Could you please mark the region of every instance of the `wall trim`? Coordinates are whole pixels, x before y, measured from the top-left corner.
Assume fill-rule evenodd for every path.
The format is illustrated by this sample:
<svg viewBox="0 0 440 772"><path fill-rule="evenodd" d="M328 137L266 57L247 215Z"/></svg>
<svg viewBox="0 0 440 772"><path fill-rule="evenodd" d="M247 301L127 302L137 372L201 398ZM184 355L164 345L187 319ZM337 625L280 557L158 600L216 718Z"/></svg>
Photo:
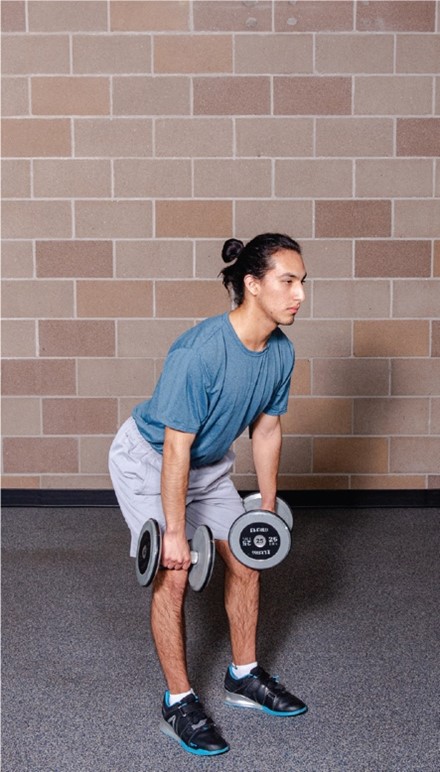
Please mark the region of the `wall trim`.
<svg viewBox="0 0 440 772"><path fill-rule="evenodd" d="M417 508L436 507L440 509L440 489L413 489L409 490L314 490L280 491L280 495L289 505L304 508L356 508L387 507ZM113 490L65 489L2 489L2 507L118 507L116 498ZM251 491L240 491L243 496Z"/></svg>

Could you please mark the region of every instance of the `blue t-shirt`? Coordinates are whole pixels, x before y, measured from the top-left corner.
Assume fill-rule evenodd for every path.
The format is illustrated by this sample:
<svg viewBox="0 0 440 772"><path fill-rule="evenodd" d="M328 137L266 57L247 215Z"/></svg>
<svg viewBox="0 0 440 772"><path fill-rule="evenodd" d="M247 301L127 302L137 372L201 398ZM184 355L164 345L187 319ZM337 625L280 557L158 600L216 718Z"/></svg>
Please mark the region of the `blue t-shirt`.
<svg viewBox="0 0 440 772"><path fill-rule="evenodd" d="M133 417L141 434L159 453L163 452L165 426L184 432L197 434L191 449L191 466L198 467L214 463L223 457L233 442L260 414L281 415L287 411L290 382L294 361L294 352L292 344L283 332L276 327L263 351L255 352L246 348L240 340L225 313L206 320L182 334L170 348L152 398L136 406L133 411Z"/></svg>

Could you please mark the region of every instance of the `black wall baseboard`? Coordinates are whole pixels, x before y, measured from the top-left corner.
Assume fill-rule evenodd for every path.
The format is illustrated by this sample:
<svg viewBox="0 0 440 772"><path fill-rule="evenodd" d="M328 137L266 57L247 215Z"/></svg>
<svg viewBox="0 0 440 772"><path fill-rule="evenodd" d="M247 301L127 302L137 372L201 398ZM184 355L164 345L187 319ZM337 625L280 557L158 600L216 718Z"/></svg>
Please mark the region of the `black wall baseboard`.
<svg viewBox="0 0 440 772"><path fill-rule="evenodd" d="M316 490L280 491L280 496L291 506L303 508L356 508L389 507L416 508L429 507L440 509L440 489L413 489L409 490ZM110 490L64 489L2 489L2 507L114 507L118 506L114 492ZM252 491L241 491L242 496Z"/></svg>

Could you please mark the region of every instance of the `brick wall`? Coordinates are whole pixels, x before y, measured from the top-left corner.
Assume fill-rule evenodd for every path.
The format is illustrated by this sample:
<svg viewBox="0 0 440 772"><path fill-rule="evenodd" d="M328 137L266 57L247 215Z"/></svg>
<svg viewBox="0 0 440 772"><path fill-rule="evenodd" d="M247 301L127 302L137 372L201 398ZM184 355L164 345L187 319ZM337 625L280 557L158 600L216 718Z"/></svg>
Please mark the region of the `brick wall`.
<svg viewBox="0 0 440 772"><path fill-rule="evenodd" d="M135 404L151 393L170 342L198 319L227 310L227 297L218 278L221 243L232 235L246 240L267 229L287 232L301 242L309 275L307 300L294 326L288 329L298 353L290 409L286 419L280 488L431 488L440 486L440 271L439 210L440 10L437 2L307 2L155 2L3 0L3 32L3 312L3 485L33 488L108 488L107 453L113 434ZM236 482L245 489L255 485L247 437L237 440Z"/></svg>

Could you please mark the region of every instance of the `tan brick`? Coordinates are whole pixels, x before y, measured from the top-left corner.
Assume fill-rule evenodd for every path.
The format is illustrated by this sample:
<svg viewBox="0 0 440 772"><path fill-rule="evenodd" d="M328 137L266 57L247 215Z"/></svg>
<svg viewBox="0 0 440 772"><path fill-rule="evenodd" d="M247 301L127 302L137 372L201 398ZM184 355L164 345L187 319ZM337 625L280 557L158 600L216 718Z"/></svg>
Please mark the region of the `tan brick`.
<svg viewBox="0 0 440 772"><path fill-rule="evenodd" d="M336 194L338 197L345 198L352 195L352 162L348 160L330 159L332 160L284 160L275 162L275 196L280 197L308 197L315 198L332 196Z"/></svg>
<svg viewBox="0 0 440 772"><path fill-rule="evenodd" d="M105 437L82 437L79 441L79 470L81 474L108 475L108 455L111 444L113 440L113 436Z"/></svg>
<svg viewBox="0 0 440 772"><path fill-rule="evenodd" d="M195 242L195 277L211 279L218 277L219 273L223 266L221 255L221 251L223 244L223 240L203 240Z"/></svg>
<svg viewBox="0 0 440 772"><path fill-rule="evenodd" d="M165 357L173 341L191 326L192 322L180 320L125 320L121 319L118 323L117 352L119 357L145 357L150 358Z"/></svg>
<svg viewBox="0 0 440 772"><path fill-rule="evenodd" d="M3 36L2 44L2 66L3 74L28 74L32 75L44 73L53 74L69 73L70 69L69 39L67 35L60 36L54 35L37 35L28 34L24 35Z"/></svg>
<svg viewBox="0 0 440 772"><path fill-rule="evenodd" d="M432 321L432 337L431 346L432 344L431 356L436 357L440 357L440 321Z"/></svg>
<svg viewBox="0 0 440 772"><path fill-rule="evenodd" d="M144 394L144 399L151 395L155 384L153 361L144 359L117 358L79 359L78 364L78 396L85 396L112 397Z"/></svg>
<svg viewBox="0 0 440 772"><path fill-rule="evenodd" d="M398 156L431 156L436 157L439 152L440 119L434 118L421 118L407 119L397 119L396 140Z"/></svg>
<svg viewBox="0 0 440 772"><path fill-rule="evenodd" d="M49 357L59 357L63 356L74 357L109 357L115 355L115 326L113 321L103 320L88 321L84 320L39 320L39 350L40 356Z"/></svg>
<svg viewBox="0 0 440 772"><path fill-rule="evenodd" d="M356 160L356 197L390 197L427 197L432 196L432 162L428 160L416 159L387 159L373 160Z"/></svg>
<svg viewBox="0 0 440 772"><path fill-rule="evenodd" d="M424 76L363 76L355 78L354 112L358 114L383 115L418 115L431 113L432 107L432 79Z"/></svg>
<svg viewBox="0 0 440 772"><path fill-rule="evenodd" d="M268 0L261 2L248 4L234 0L226 3L220 2L214 3L210 0L197 0L193 3L194 29L198 31L239 31L260 32L272 29L272 13L271 4Z"/></svg>
<svg viewBox="0 0 440 772"><path fill-rule="evenodd" d="M89 201L76 201L75 208L76 236L80 238L149 238L152 234L152 211L151 202L145 201L101 201L91 200Z"/></svg>
<svg viewBox="0 0 440 772"><path fill-rule="evenodd" d="M178 282L172 281L156 282L156 316L172 318L202 318L225 312L230 308L230 301L227 293L219 282L211 281L195 280L197 281Z"/></svg>
<svg viewBox="0 0 440 772"><path fill-rule="evenodd" d="M428 437L396 437L391 439L390 443L390 471L398 473L400 472L407 473L425 473L429 472L433 473L437 473L440 466L440 438Z"/></svg>
<svg viewBox="0 0 440 772"><path fill-rule="evenodd" d="M209 198L214 197L218 198L225 197L231 198L248 197L251 190L254 197L270 197L272 190L272 181L271 162L267 160L260 160L254 159L249 161L243 160L199 160L194 162L194 194L199 197Z"/></svg>
<svg viewBox="0 0 440 772"><path fill-rule="evenodd" d="M392 35L357 34L345 35L336 34L332 35L321 34L316 37L316 72L335 74L340 73L354 74L359 73L392 73L394 65L394 40Z"/></svg>
<svg viewBox="0 0 440 772"><path fill-rule="evenodd" d="M39 398L15 397L3 398L2 403L2 432L3 436L32 436L41 434L41 401Z"/></svg>
<svg viewBox="0 0 440 772"><path fill-rule="evenodd" d="M111 24L111 30L124 31L184 31L189 29L189 3L169 0L134 0L115 0L110 4Z"/></svg>
<svg viewBox="0 0 440 772"><path fill-rule="evenodd" d="M27 78L11 77L3 77L1 81L1 90L2 112L2 116L25 116L29 114L30 103L29 96L29 82Z"/></svg>
<svg viewBox="0 0 440 772"><path fill-rule="evenodd" d="M2 141L3 155L11 157L66 156L71 155L70 126L68 120L24 119L5 119L2 123Z"/></svg>
<svg viewBox="0 0 440 772"><path fill-rule="evenodd" d="M34 361L15 359L3 361L3 394L8 395L53 395L74 394L76 385L75 376L75 364L73 360L66 359L50 360L46 359L32 360Z"/></svg>
<svg viewBox="0 0 440 772"><path fill-rule="evenodd" d="M402 73L437 73L440 59L440 36L435 34L411 35L400 34L396 38L396 71Z"/></svg>
<svg viewBox="0 0 440 772"><path fill-rule="evenodd" d="M73 37L73 74L106 74L137 73L144 74L151 71L151 42L149 36L134 36L111 34L113 35L77 35Z"/></svg>
<svg viewBox="0 0 440 772"><path fill-rule="evenodd" d="M326 1L310 1L304 0L300 3L279 2L275 4L275 30L280 32L329 31L351 31L353 27L353 3L335 0L330 3Z"/></svg>
<svg viewBox="0 0 440 772"><path fill-rule="evenodd" d="M1 480L2 488L11 489L34 489L40 487L40 477L36 476L8 475L2 475Z"/></svg>
<svg viewBox="0 0 440 772"><path fill-rule="evenodd" d="M282 454L280 462L280 474L305 474L311 471L312 451L310 438L292 437L286 436L284 438ZM251 442L243 437L237 441L236 445L237 449L237 458L235 466L235 470L237 474L250 474L254 473L254 467Z"/></svg>
<svg viewBox="0 0 440 772"><path fill-rule="evenodd" d="M358 240L355 245L355 276L360 277L388 276L393 277L429 277L431 272L431 245L429 241L410 241L398 240L382 241Z"/></svg>
<svg viewBox="0 0 440 772"><path fill-rule="evenodd" d="M237 155L255 157L267 156L271 158L275 156L290 157L313 156L313 119L307 118L292 118L268 117L266 118L241 118L236 119Z"/></svg>
<svg viewBox="0 0 440 772"><path fill-rule="evenodd" d="M153 307L152 282L140 281L114 280L78 280L77 285L77 312L79 317L115 318L120 317L152 317Z"/></svg>
<svg viewBox="0 0 440 772"><path fill-rule="evenodd" d="M301 398L295 397L291 402L288 413L281 419L283 433L301 435L335 435L352 433L352 400L341 398Z"/></svg>
<svg viewBox="0 0 440 772"><path fill-rule="evenodd" d="M113 80L113 114L126 116L131 115L190 115L190 79L185 76L157 76L153 77L131 76L120 77L116 76Z"/></svg>
<svg viewBox="0 0 440 772"><path fill-rule="evenodd" d="M235 72L243 74L280 74L313 73L313 35L305 35L294 37L272 34L270 35L235 35Z"/></svg>
<svg viewBox="0 0 440 772"><path fill-rule="evenodd" d="M72 316L74 308L74 286L72 281L28 280L12 280L3 282L2 289L2 304L4 317L59 317Z"/></svg>
<svg viewBox="0 0 440 772"><path fill-rule="evenodd" d="M102 0L56 0L49 3L45 0L33 0L29 5L29 30L35 32L49 32L66 31L70 32L81 31L107 31L107 3Z"/></svg>
<svg viewBox="0 0 440 772"><path fill-rule="evenodd" d="M232 231L232 206L230 201L201 201L197 200L185 201L165 201L158 200L156 204L156 237L220 237L229 238Z"/></svg>
<svg viewBox="0 0 440 772"><path fill-rule="evenodd" d="M144 397L139 397L131 396L133 397L125 398L123 397L118 400L119 404L119 425L121 425L127 418L131 416L134 407L144 400Z"/></svg>
<svg viewBox="0 0 440 772"><path fill-rule="evenodd" d="M173 156L193 158L198 156L209 157L213 156L230 157L233 153L233 123L231 118L205 118L195 117L178 119L169 118L156 120L155 151L156 156Z"/></svg>
<svg viewBox="0 0 440 772"><path fill-rule="evenodd" d="M61 474L57 475L41 474L41 487L44 489L59 489L63 490L74 489L79 489L104 490L113 488L109 474L96 475L82 474L67 475Z"/></svg>
<svg viewBox="0 0 440 772"><path fill-rule="evenodd" d="M23 201L15 201L11 200L3 202L3 237L8 239L47 238L70 238L72 229L70 202Z"/></svg>
<svg viewBox="0 0 440 772"><path fill-rule="evenodd" d="M232 37L224 35L162 35L154 37L154 72L159 73L203 73L232 72Z"/></svg>
<svg viewBox="0 0 440 772"><path fill-rule="evenodd" d="M2 319L1 344L2 356L7 357L36 357L36 329L34 320L14 320Z"/></svg>
<svg viewBox="0 0 440 772"><path fill-rule="evenodd" d="M388 440L384 438L375 438L363 437L359 438L347 437L339 438L314 438L313 471L320 473L372 473L379 474L388 472Z"/></svg>
<svg viewBox="0 0 440 772"><path fill-rule="evenodd" d="M149 241L122 241L116 242L116 277L121 278L190 278L193 274L193 268L192 245L190 241L171 241L154 239Z"/></svg>
<svg viewBox="0 0 440 772"><path fill-rule="evenodd" d="M310 360L296 358L291 383L290 393L296 396L304 395L307 396L311 394L311 364Z"/></svg>
<svg viewBox="0 0 440 772"><path fill-rule="evenodd" d="M32 242L30 241L3 241L1 250L2 266L2 273L4 278L32 278L34 274L33 259L33 251Z"/></svg>
<svg viewBox="0 0 440 772"><path fill-rule="evenodd" d="M297 356L302 357L340 357L351 356L351 322L335 320L320 321L313 319L297 319L292 327L284 330L293 341Z"/></svg>
<svg viewBox="0 0 440 772"><path fill-rule="evenodd" d="M391 295L391 286L389 281L365 280L315 280L313 289L314 297L314 318L378 318L382 319L388 317L390 313Z"/></svg>
<svg viewBox="0 0 440 772"><path fill-rule="evenodd" d="M36 241L36 271L38 277L70 277L74 278L85 277L111 277L113 272L112 257L112 243L108 241L59 241L54 240L50 241Z"/></svg>
<svg viewBox="0 0 440 772"><path fill-rule="evenodd" d="M2 162L2 196L5 198L29 198L31 194L30 171L30 161L26 160L8 160L4 159Z"/></svg>
<svg viewBox="0 0 440 772"><path fill-rule="evenodd" d="M401 318L440 318L440 281L435 279L412 279L410 280L398 280L394 281L393 305L393 316Z"/></svg>
<svg viewBox="0 0 440 772"><path fill-rule="evenodd" d="M354 355L360 357L406 357L411 356L420 357L429 355L429 323L425 321L409 321L385 319L381 321L360 321L354 323Z"/></svg>
<svg viewBox="0 0 440 772"><path fill-rule="evenodd" d="M43 432L48 435L93 434L106 434L115 433L117 428L117 400L108 398L49 398L43 400Z"/></svg>
<svg viewBox="0 0 440 772"><path fill-rule="evenodd" d="M372 31L376 30L381 32L388 31L430 31L435 29L435 2L420 0L410 2L399 0L376 0L372 2L358 4L356 17L358 30Z"/></svg>
<svg viewBox="0 0 440 772"><path fill-rule="evenodd" d="M32 78L31 90L32 94L32 112L36 115L107 115L110 110L110 83L108 78L102 77L76 76L71 77L66 76L62 77L36 77Z"/></svg>
<svg viewBox="0 0 440 772"><path fill-rule="evenodd" d="M316 156L346 156L351 157L362 156L392 156L394 152L393 148L394 134L393 121L386 119L347 117L349 118L318 118L316 122Z"/></svg>
<svg viewBox="0 0 440 772"><path fill-rule="evenodd" d="M296 490L330 490L338 489L345 490L349 488L349 477L342 475L310 475L305 476L295 475L280 475L278 478L278 487L279 491ZM244 489L242 485L242 490Z"/></svg>
<svg viewBox="0 0 440 772"><path fill-rule="evenodd" d="M433 260L434 260L433 267L433 276L438 277L440 276L440 241L434 241L434 248L433 246L434 251Z"/></svg>
<svg viewBox="0 0 440 772"><path fill-rule="evenodd" d="M115 195L121 198L128 197L163 198L168 197L173 198L190 197L192 184L191 162L187 160L162 160L126 159L114 161L115 187Z"/></svg>
<svg viewBox="0 0 440 772"><path fill-rule="evenodd" d="M431 399L431 411L430 434L440 434L440 398Z"/></svg>
<svg viewBox="0 0 440 772"><path fill-rule="evenodd" d="M419 200L395 201L394 236L400 238L436 238L439 232L438 225L440 221L440 199L420 201Z"/></svg>
<svg viewBox="0 0 440 772"><path fill-rule="evenodd" d="M8 473L14 473L67 472L78 472L78 450L77 441L72 438L51 438L21 437L19 438L4 438L4 470Z"/></svg>
<svg viewBox="0 0 440 772"><path fill-rule="evenodd" d="M392 362L391 378L393 395L414 396L421 395L438 396L438 386L440 382L440 359L414 359L410 360L406 359L397 359Z"/></svg>
<svg viewBox="0 0 440 772"><path fill-rule="evenodd" d="M143 157L152 155L152 121L143 119L110 118L112 119L101 118L96 119L79 119L74 121L75 147L75 154L78 158L82 156L91 157Z"/></svg>
<svg viewBox="0 0 440 772"><path fill-rule="evenodd" d="M388 361L384 359L316 359L313 364L313 394L325 396L389 396L389 382Z"/></svg>
<svg viewBox="0 0 440 772"><path fill-rule="evenodd" d="M347 77L316 77L312 76L302 77L274 76L274 115L342 115L351 113L351 79Z"/></svg>
<svg viewBox="0 0 440 772"><path fill-rule="evenodd" d="M351 278L353 273L352 260L352 242L348 240L302 239L301 244L306 267L312 277L321 278Z"/></svg>
<svg viewBox="0 0 440 772"><path fill-rule="evenodd" d="M315 224L315 236L320 237L382 237L391 235L391 205L389 201L378 201L374 200L356 201L317 201L315 211L316 215Z"/></svg>
<svg viewBox="0 0 440 772"><path fill-rule="evenodd" d="M402 490L421 489L425 488L425 480L424 476L410 475L397 475L386 474L382 475L351 475L351 487L352 489L395 490Z"/></svg>
<svg viewBox="0 0 440 772"><path fill-rule="evenodd" d="M193 100L193 115L258 115L270 113L270 79L264 76L254 77L250 76L218 77L194 77L193 82L194 95Z"/></svg>
<svg viewBox="0 0 440 772"><path fill-rule="evenodd" d="M26 27L26 19L25 2L17 0L4 0L1 4L1 26L2 32L16 32L25 31Z"/></svg>
<svg viewBox="0 0 440 772"><path fill-rule="evenodd" d="M313 215L311 201L291 200L274 201L269 199L256 201L237 201L235 205L236 213L236 232L240 238L246 240L254 237L256 232L271 232L288 233L295 227L295 238L312 237Z"/></svg>
<svg viewBox="0 0 440 772"><path fill-rule="evenodd" d="M390 435L403 434L408 435L427 434L429 422L429 400L425 399L392 397L392 398L354 399L354 433L358 435Z"/></svg>
<svg viewBox="0 0 440 772"><path fill-rule="evenodd" d="M33 167L34 171L33 177L34 197L51 198L111 197L111 165L109 160L58 160L46 159L44 160L36 160Z"/></svg>

